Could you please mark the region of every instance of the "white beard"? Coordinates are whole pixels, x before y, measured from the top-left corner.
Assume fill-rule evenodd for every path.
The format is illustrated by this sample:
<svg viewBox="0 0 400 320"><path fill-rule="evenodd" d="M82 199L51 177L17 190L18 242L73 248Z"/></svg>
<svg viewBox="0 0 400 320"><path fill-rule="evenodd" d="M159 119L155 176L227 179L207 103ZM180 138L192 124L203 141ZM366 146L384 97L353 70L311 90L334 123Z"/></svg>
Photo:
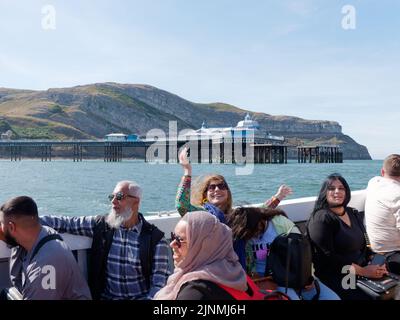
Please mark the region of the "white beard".
<svg viewBox="0 0 400 320"><path fill-rule="evenodd" d="M129 220L132 216L133 213L131 208L128 207L123 211L119 214L116 213L115 209L111 208L110 212L106 219L106 223L112 228L117 229L125 222Z"/></svg>

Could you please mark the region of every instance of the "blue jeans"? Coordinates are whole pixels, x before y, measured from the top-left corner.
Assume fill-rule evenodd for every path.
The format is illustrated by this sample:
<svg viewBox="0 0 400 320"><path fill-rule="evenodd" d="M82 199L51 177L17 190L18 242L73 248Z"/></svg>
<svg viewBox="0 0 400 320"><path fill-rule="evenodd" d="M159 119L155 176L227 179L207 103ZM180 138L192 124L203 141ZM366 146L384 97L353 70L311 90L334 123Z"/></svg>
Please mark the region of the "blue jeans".
<svg viewBox="0 0 400 320"><path fill-rule="evenodd" d="M320 294L318 300L340 300L340 297L332 290L317 279L314 279L319 282L320 290ZM303 300L310 300L314 297L317 292L315 286L309 290L302 290L301 293ZM299 296L298 295L294 289L288 287L287 294L291 300L300 300ZM277 290L281 292L285 293L286 288L284 287L278 287Z"/></svg>

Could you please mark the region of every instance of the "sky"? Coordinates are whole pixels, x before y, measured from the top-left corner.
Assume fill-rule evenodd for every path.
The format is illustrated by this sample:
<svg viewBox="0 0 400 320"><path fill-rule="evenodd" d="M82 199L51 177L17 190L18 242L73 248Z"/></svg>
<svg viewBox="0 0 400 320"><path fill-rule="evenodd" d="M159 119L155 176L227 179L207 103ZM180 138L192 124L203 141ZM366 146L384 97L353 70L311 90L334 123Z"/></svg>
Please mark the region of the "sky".
<svg viewBox="0 0 400 320"><path fill-rule="evenodd" d="M151 85L178 95L190 101L203 103L224 102L252 111L276 115L288 115L314 120L327 120L339 122L344 133L367 147L373 159L382 159L390 153L400 153L399 125L400 117L400 18L400 0L348 0L344 1L328 0L142 0L30 1L0 0L0 87L45 90L49 88L64 87L109 81L113 82Z"/></svg>

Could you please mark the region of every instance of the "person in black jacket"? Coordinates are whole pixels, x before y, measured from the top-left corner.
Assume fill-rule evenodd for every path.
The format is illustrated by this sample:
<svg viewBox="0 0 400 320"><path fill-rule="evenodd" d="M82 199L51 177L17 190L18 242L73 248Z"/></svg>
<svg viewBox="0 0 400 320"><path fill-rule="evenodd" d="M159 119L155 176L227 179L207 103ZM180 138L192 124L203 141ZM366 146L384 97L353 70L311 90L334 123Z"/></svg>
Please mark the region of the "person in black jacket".
<svg viewBox="0 0 400 320"><path fill-rule="evenodd" d="M348 275L348 270L352 270L357 275L364 276L370 278L380 278L387 273L386 267L377 265L368 264L372 252L368 248L365 235L366 234L363 222L363 216L355 209L348 206L351 196L351 192L348 184L344 178L338 174L331 174L323 183L310 218L307 225L307 232L312 244L314 250L313 255L313 260L315 271L315 275L324 283L338 294L343 300L366 300L370 298L361 290L353 286L349 288L345 283L344 277Z"/></svg>
<svg viewBox="0 0 400 320"><path fill-rule="evenodd" d="M167 285L163 288L155 295L154 299L161 300L234 300L234 297L219 285L243 292L247 290L247 282L246 273L239 262L238 257L233 249L232 234L231 229L226 225L222 223L213 215L207 212L201 211L195 211L187 214L179 221L171 235L172 241L170 245L173 250L173 256L175 267L174 273L168 278Z"/></svg>

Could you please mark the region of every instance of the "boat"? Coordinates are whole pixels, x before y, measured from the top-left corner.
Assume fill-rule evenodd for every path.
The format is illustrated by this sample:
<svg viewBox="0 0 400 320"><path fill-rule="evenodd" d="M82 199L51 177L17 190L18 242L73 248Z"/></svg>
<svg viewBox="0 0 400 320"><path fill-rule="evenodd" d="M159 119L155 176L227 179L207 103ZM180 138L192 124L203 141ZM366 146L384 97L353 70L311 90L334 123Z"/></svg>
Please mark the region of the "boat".
<svg viewBox="0 0 400 320"><path fill-rule="evenodd" d="M302 230L305 226L305 222L307 221L315 203L316 197L306 197L302 198L292 199L282 201L278 207L287 213L288 217L298 225ZM87 279L87 251L91 246L92 239L87 237L68 234L64 233L62 237L73 251L77 259L79 266ZM154 224L163 231L168 238L181 216L175 211L160 211L162 212L153 213L146 215L146 219L150 222ZM0 243L0 292L4 287L10 287L8 265L10 251L2 240ZM365 200L366 194L366 190L352 191L351 199L349 206L353 207L360 211L364 211ZM172 251L170 261L172 265ZM262 204L254 204L254 206L259 206Z"/></svg>

